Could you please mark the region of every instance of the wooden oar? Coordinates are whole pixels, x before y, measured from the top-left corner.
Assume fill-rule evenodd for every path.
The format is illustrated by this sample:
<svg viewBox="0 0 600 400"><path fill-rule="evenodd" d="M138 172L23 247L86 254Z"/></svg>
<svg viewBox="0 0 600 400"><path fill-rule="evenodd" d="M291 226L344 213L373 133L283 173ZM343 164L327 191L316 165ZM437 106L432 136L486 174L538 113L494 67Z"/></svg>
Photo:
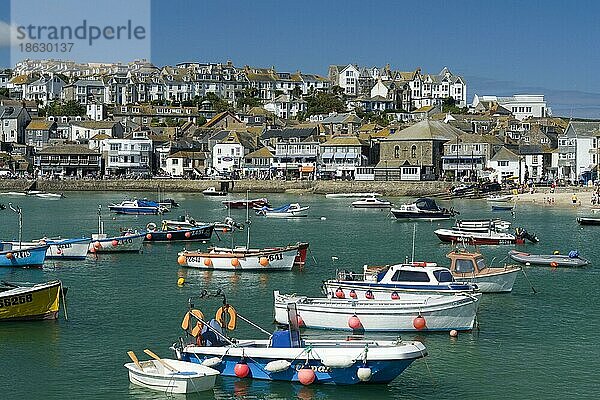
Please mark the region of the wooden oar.
<svg viewBox="0 0 600 400"><path fill-rule="evenodd" d="M144 352L148 355L160 362L161 364L172 372L179 372L179 371L171 366L163 360L157 355L155 353L148 349L144 349Z"/></svg>
<svg viewBox="0 0 600 400"><path fill-rule="evenodd" d="M143 369L137 357L133 351L128 351L127 353L130 358L138 368L142 371L143 371Z"/></svg>

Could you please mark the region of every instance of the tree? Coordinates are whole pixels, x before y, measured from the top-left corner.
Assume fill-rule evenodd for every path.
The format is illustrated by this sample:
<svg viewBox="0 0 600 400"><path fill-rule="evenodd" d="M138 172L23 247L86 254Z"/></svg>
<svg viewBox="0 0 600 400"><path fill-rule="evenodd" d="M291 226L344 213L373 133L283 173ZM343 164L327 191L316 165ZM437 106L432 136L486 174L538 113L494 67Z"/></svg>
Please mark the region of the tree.
<svg viewBox="0 0 600 400"><path fill-rule="evenodd" d="M314 95L306 98L307 104L307 116L318 114L327 114L333 112L342 112L346 111L344 101L335 95L330 93L317 93Z"/></svg>
<svg viewBox="0 0 600 400"><path fill-rule="evenodd" d="M219 113L225 111L231 110L231 107L229 103L214 93L211 92L206 94L204 98L201 100L203 101L207 100L211 102L212 107L215 111Z"/></svg>
<svg viewBox="0 0 600 400"><path fill-rule="evenodd" d="M298 99L300 99L302 96L302 91L301 87L297 86L295 86L291 92L292 97Z"/></svg>
<svg viewBox="0 0 600 400"><path fill-rule="evenodd" d="M236 103L238 108L242 109L246 107L250 108L255 107L262 106L262 102L259 98L259 91L255 88L246 88L243 92L239 93Z"/></svg>
<svg viewBox="0 0 600 400"><path fill-rule="evenodd" d="M0 96L9 97L9 92L8 88L0 88Z"/></svg>
<svg viewBox="0 0 600 400"><path fill-rule="evenodd" d="M86 113L86 107L74 100L68 100L70 101L63 102L55 101L47 105L45 109L45 115L52 116L84 116Z"/></svg>
<svg viewBox="0 0 600 400"><path fill-rule="evenodd" d="M342 96L344 93L344 89L341 87L337 85L335 85L331 87L331 93L337 96Z"/></svg>

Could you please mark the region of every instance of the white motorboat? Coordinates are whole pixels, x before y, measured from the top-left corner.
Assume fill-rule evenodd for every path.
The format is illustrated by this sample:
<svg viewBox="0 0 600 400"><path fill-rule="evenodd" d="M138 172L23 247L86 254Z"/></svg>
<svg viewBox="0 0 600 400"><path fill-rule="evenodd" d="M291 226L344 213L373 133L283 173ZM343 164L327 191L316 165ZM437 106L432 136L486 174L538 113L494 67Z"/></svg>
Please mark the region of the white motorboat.
<svg viewBox="0 0 600 400"><path fill-rule="evenodd" d="M101 210L101 204L98 207L98 233L92 234L92 239L88 247L88 251L91 253L118 252L137 252L141 251L146 233L139 233L136 231L124 231L121 235L109 237L104 231L104 222L102 221Z"/></svg>
<svg viewBox="0 0 600 400"><path fill-rule="evenodd" d="M423 220L430 221L448 219L452 218L459 213L452 209L440 208L432 198L419 198L414 203L404 204L397 208L392 208L391 211L395 218L402 220Z"/></svg>
<svg viewBox="0 0 600 400"><path fill-rule="evenodd" d="M536 243L540 240L534 235L529 233L522 229L516 228L520 231L515 235L506 232L486 231L468 231L460 229L452 228L450 229L439 229L434 231L434 232L442 242L459 243L474 245L496 245L519 244L523 244L526 239L533 243Z"/></svg>
<svg viewBox="0 0 600 400"><path fill-rule="evenodd" d="M201 192L204 194L202 195L207 196L226 196L227 194L227 192L223 191L219 191L214 187L209 187Z"/></svg>
<svg viewBox="0 0 600 400"><path fill-rule="evenodd" d="M487 201L492 202L508 202L512 200L513 196L511 195L491 195L486 198Z"/></svg>
<svg viewBox="0 0 600 400"><path fill-rule="evenodd" d="M371 208L380 209L385 208L383 209L391 208L392 206L391 202L373 196L371 197L366 197L351 203L352 207L357 208Z"/></svg>
<svg viewBox="0 0 600 400"><path fill-rule="evenodd" d="M289 218L308 217L308 212L309 206L302 207L297 203L290 203L277 208L262 207L255 210L257 215L273 218Z"/></svg>
<svg viewBox="0 0 600 400"><path fill-rule="evenodd" d="M413 295L397 300L366 300L319 298L310 298L305 296L289 295L283 295L275 290L275 320L279 323L287 323L287 304L295 304L299 316L306 328L363 331L382 331L391 332L414 331L448 331L452 330L467 331L473 328L478 307L481 293L448 295Z"/></svg>
<svg viewBox="0 0 600 400"><path fill-rule="evenodd" d="M455 250L446 255L451 261L450 270L455 279L476 284L480 291L486 293L511 292L518 273L522 270L520 267L513 265L506 265L502 267L497 267L487 266L482 255L483 254Z"/></svg>
<svg viewBox="0 0 600 400"><path fill-rule="evenodd" d="M114 204L110 204L108 207L110 210L118 214L137 215L152 215L161 214L169 211L169 209L153 201L141 200L126 200L120 203Z"/></svg>
<svg viewBox="0 0 600 400"><path fill-rule="evenodd" d="M219 372L211 368L200 364L172 359L161 359L127 363L123 365L129 370L129 380L133 384L154 390L164 392L168 394L184 394L212 390Z"/></svg>
<svg viewBox="0 0 600 400"><path fill-rule="evenodd" d="M339 271L336 279L328 280L323 283L323 288L327 297L332 298L365 299L387 300L394 299L399 299L407 294L441 294L472 293L476 291L477 287L466 283L457 282L447 268L439 266L435 263L419 262L382 266L363 266L363 274L346 271Z"/></svg>
<svg viewBox="0 0 600 400"><path fill-rule="evenodd" d="M485 220L457 220L453 229L472 232L485 232L492 231L494 232L505 231L509 229L511 225L511 222L499 219L489 219Z"/></svg>
<svg viewBox="0 0 600 400"><path fill-rule="evenodd" d="M25 250L29 248L33 248L47 245L48 249L46 251L46 259L62 259L81 260L86 259L91 238L76 238L72 239L50 238L43 238L36 241L24 242L15 241L11 242L13 249L18 250Z"/></svg>
<svg viewBox="0 0 600 400"><path fill-rule="evenodd" d="M374 197L378 197L382 195L380 193L372 192L366 192L364 193L336 193L326 194L325 197L328 198L339 198L343 199L348 198L359 198Z"/></svg>

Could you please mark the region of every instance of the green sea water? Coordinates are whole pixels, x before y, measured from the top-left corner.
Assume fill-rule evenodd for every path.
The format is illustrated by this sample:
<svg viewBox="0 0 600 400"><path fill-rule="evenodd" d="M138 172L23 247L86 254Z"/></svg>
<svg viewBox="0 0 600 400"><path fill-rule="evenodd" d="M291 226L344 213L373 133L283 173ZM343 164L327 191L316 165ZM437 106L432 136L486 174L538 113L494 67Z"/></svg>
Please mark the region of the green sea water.
<svg viewBox="0 0 600 400"><path fill-rule="evenodd" d="M149 348L163 357L172 357L169 347L182 333L180 326L189 298L204 290L222 289L239 312L268 329L273 329L273 290L319 296L322 280L333 277L336 269L361 269L364 264L378 265L402 261L411 254L413 224L394 221L386 211L350 209L350 200L327 199L320 195L267 195L273 205L296 201L310 206L310 217L302 220L276 220L252 217L251 242L252 246L274 246L299 241L310 241L309 259L304 271L269 273L211 272L181 269L175 261L184 244L146 244L142 254L99 255L98 260L48 262L43 269L0 269L0 279L15 282L37 282L60 278L68 288L68 320L49 321L0 324L0 399L161 399L167 396L130 385L124 363L129 361L125 352L132 349L144 360L143 348ZM428 348L429 356L416 362L391 384L344 387L317 385L306 387L297 384L218 378L215 390L188 398L250 399L399 399L539 399L597 398L600 349L600 298L596 290L600 281L600 250L597 245L600 227L579 227L575 218L582 210L518 205L514 218L508 213L492 213L486 201L462 200L442 204L460 210L463 218L503 217L538 234L541 243L519 246L526 251L544 253L576 249L593 264L581 269L524 268L538 293L534 294L527 281L520 275L511 294L484 295L478 315L479 329L452 339L446 334L403 334L401 338L421 340ZM121 201L128 193L71 193L61 200L0 196L0 203L14 202L24 209L24 239L45 236L81 237L95 232L97 205ZM448 221L417 223L415 259L445 263L450 246L441 244L432 231L452 224ZM215 221L228 216L219 199L204 198L199 194L168 194L183 205L167 216L174 217L187 212L198 220ZM105 228L110 234L122 227L143 227L149 222L160 222L157 216L113 216L105 208ZM17 216L6 209L0 212L0 239L17 238ZM511 246L488 246L479 248L490 262L503 263ZM241 323L234 335L241 338L261 338L261 333ZM218 303L195 303L205 314L212 315ZM345 338L345 333L306 331L310 335ZM231 244L229 234L213 237L212 244ZM245 210L234 210L231 215L240 222L245 219ZM245 244L245 232L236 233L235 244ZM185 287L176 286L177 277L185 275ZM205 248L208 244L187 244L190 249ZM390 199L398 204L409 199ZM155 197L151 192L136 196Z"/></svg>

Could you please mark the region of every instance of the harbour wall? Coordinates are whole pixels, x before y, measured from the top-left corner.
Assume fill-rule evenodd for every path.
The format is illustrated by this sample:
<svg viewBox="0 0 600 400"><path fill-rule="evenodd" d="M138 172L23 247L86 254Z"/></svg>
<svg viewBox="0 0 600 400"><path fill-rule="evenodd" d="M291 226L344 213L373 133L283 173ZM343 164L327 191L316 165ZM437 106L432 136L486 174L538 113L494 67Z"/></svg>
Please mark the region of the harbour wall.
<svg viewBox="0 0 600 400"><path fill-rule="evenodd" d="M230 192L243 193L247 190L256 193L313 193L318 194L335 193L376 192L389 196L414 196L431 195L445 192L453 184L449 182L433 181L414 182L368 181L315 181L301 180L295 181L273 180L247 180L225 181L173 179L161 180L37 180L37 190L55 193L74 191L133 191L154 192L159 188L166 192L181 192L198 193L211 186L221 189L221 182L229 182ZM30 187L32 181L17 179L1 179L0 184L0 191L23 191Z"/></svg>

